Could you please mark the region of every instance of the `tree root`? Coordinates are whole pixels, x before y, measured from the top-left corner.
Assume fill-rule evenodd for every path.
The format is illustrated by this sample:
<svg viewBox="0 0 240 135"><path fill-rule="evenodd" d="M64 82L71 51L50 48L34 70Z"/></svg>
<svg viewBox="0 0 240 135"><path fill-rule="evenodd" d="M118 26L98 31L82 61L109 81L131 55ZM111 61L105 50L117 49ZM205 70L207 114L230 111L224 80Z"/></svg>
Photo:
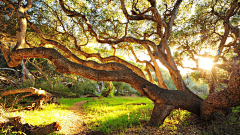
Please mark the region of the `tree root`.
<svg viewBox="0 0 240 135"><path fill-rule="evenodd" d="M165 119L171 112L175 107L172 105L168 105L156 103L155 104L151 117L150 121L148 122L146 126L156 127L161 125L164 121Z"/></svg>

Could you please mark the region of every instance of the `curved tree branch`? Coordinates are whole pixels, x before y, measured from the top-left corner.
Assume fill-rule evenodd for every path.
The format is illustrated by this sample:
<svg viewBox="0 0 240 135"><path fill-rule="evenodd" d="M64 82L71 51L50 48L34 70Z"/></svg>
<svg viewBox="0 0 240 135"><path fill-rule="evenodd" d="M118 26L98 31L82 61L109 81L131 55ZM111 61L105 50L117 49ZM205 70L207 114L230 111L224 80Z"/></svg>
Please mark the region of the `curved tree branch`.
<svg viewBox="0 0 240 135"><path fill-rule="evenodd" d="M84 61L80 59L69 50L69 48L56 41L50 39L46 39L42 33L41 30L40 30L33 24L29 21L27 21L29 26L35 30L43 41L46 43L51 44L62 50L67 54L68 54L70 59L77 63L88 66L92 68L93 68L97 67L102 69L102 70L106 69L104 70L125 70L125 65L124 67L121 65L116 64L118 63L112 63L110 67L109 64L100 64L94 61Z"/></svg>
<svg viewBox="0 0 240 135"><path fill-rule="evenodd" d="M135 66L120 58L115 56L111 56L104 58L103 59L99 53L94 53L90 54L85 52L80 49L82 48L80 48L77 50L74 49L74 51L76 51L81 54L87 58L95 57L96 58L100 61L105 63L109 61L113 61L119 63L120 63L126 66L132 70L140 76L144 78L145 78L145 76L141 69L140 69L136 66Z"/></svg>
<svg viewBox="0 0 240 135"><path fill-rule="evenodd" d="M235 9L238 5L237 2L238 4L238 0L234 0L231 4L231 8L228 10L227 14L224 18L223 22L224 28L224 34L222 38L219 46L218 49L220 53L219 54L214 60L216 62L219 58L220 57L226 42L230 31L231 26L230 28L230 22L229 20L232 15L233 17L233 11L234 13Z"/></svg>
<svg viewBox="0 0 240 135"><path fill-rule="evenodd" d="M121 4L121 7L123 12L125 16L128 20L149 20L156 21L155 17L151 15L147 15L133 16L129 15L126 9L125 5L124 0L120 0ZM153 9L153 7L149 8L147 11L148 13L148 11Z"/></svg>

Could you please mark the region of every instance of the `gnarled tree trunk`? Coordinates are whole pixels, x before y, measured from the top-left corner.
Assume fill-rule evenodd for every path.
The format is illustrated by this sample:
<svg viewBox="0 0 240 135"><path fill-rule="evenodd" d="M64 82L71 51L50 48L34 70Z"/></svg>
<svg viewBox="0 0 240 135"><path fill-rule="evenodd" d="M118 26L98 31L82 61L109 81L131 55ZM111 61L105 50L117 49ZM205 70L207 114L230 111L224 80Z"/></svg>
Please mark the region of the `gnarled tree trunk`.
<svg viewBox="0 0 240 135"><path fill-rule="evenodd" d="M238 64L232 73L231 73L228 85L228 87L224 89L225 90L219 92L215 92L211 94L205 99L201 105L201 118L205 119L209 120L208 119L212 118L213 113L217 111L219 111L223 113L224 114L228 113L226 109L231 107L238 106L240 105L240 64Z"/></svg>

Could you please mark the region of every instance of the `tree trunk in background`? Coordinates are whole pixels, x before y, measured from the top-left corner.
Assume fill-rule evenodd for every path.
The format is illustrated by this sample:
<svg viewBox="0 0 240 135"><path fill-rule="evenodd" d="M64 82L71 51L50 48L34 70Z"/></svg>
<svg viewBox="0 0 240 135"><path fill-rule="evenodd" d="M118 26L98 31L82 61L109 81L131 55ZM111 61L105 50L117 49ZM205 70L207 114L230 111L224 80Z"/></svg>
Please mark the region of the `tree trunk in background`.
<svg viewBox="0 0 240 135"><path fill-rule="evenodd" d="M115 95L113 95L115 90L115 86L114 88L112 81L106 81L106 82L108 86L109 90L103 94L104 97L108 97L108 96L112 97ZM111 94L110 95L110 93L111 93Z"/></svg>
<svg viewBox="0 0 240 135"><path fill-rule="evenodd" d="M25 75L26 76L31 80L33 88L35 84L35 78L26 67L24 62L22 61L21 65L22 67L22 75L23 73L22 77L23 83L23 87L26 87Z"/></svg>
<svg viewBox="0 0 240 135"><path fill-rule="evenodd" d="M98 94L102 92L100 91L98 83L94 83L95 87L96 87L97 91Z"/></svg>
<svg viewBox="0 0 240 135"><path fill-rule="evenodd" d="M40 68L35 64L33 63L35 62L30 62L30 60L27 61L34 66L36 68L37 68L41 75L41 76L45 77L44 78L47 82L51 89L52 90L53 90L53 86L47 77L41 69L42 68Z"/></svg>
<svg viewBox="0 0 240 135"><path fill-rule="evenodd" d="M155 58L152 58L152 60L154 64L156 76L159 86L160 87L165 89L169 89L168 88L165 82L164 82L162 74L158 65Z"/></svg>
<svg viewBox="0 0 240 135"><path fill-rule="evenodd" d="M102 92L104 89L104 82L102 81L97 81L99 82L101 86L100 91Z"/></svg>

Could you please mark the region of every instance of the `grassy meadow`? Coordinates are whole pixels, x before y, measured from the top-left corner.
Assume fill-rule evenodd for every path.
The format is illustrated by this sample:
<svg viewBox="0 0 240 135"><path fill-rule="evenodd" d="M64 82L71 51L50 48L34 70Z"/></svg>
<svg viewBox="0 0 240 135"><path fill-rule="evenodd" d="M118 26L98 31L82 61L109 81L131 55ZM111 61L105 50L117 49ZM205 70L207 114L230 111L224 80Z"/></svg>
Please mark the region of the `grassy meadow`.
<svg viewBox="0 0 240 135"><path fill-rule="evenodd" d="M10 117L17 116L22 116L25 118L25 122L34 125L46 125L59 120L70 112L72 110L68 110L69 107L73 106L73 104L81 101L88 100L83 106L83 112L85 117L89 119L85 121L88 132L95 131L99 131L106 134L127 134L129 129L139 130L137 132L141 132L143 125L145 125L150 118L152 109L153 109L154 105L151 100L145 97L118 97L110 98L101 97L97 98L61 98L58 100L62 105L45 105L43 110L26 111L18 112L6 113L6 115ZM174 110L166 119L164 123L157 130L167 130L173 134L177 132L177 126L185 126L189 123L186 121L189 116L190 118L190 112L183 110Z"/></svg>
<svg viewBox="0 0 240 135"><path fill-rule="evenodd" d="M87 125L90 130L97 131L101 131L105 133L121 134L125 134L129 128L133 128L137 126L141 129L143 125L145 125L150 119L151 113L154 106L151 100L145 97L116 97L114 98L99 98L93 99L89 102L83 105L84 111L88 117L91 117L92 119ZM161 129L166 128L174 133L177 129L176 125L182 125L187 124L186 118L190 116L190 112L183 110L174 110L161 126L159 128Z"/></svg>

